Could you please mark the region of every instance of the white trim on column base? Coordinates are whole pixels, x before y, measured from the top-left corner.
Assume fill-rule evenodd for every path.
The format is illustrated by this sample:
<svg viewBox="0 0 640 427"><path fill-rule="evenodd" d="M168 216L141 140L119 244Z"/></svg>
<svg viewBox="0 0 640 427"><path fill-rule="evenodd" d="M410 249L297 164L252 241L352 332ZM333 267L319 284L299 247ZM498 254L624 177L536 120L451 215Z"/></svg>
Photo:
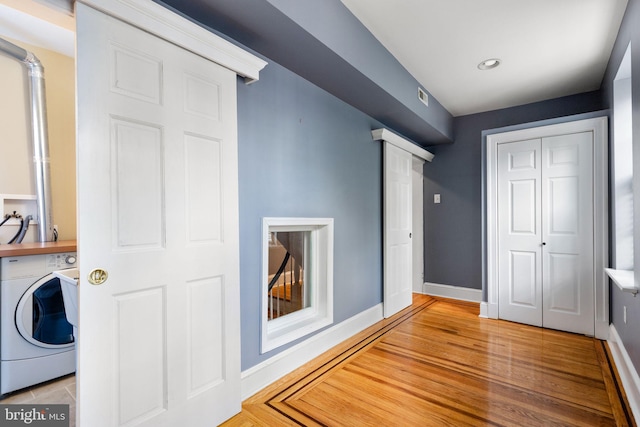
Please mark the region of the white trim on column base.
<svg viewBox="0 0 640 427"><path fill-rule="evenodd" d="M482 291L478 289L469 288L456 286L425 282L423 286L423 293L428 295L437 296L454 299L473 302L482 302Z"/></svg>
<svg viewBox="0 0 640 427"><path fill-rule="evenodd" d="M634 419L640 419L640 378L637 371L634 366L614 325L612 323L609 329L609 338L606 340L613 356L614 361L630 406Z"/></svg>
<svg viewBox="0 0 640 427"><path fill-rule="evenodd" d="M487 302L481 302L480 305L480 310L479 317L484 318L489 318L488 311L489 313L489 306Z"/></svg>
<svg viewBox="0 0 640 427"><path fill-rule="evenodd" d="M498 305L495 303L491 303L482 301L480 305L480 312L479 317L486 318L494 319L498 319Z"/></svg>
<svg viewBox="0 0 640 427"><path fill-rule="evenodd" d="M246 370L241 373L241 397L243 401L267 386L345 340L383 319L383 305L381 303L333 326L290 348Z"/></svg>

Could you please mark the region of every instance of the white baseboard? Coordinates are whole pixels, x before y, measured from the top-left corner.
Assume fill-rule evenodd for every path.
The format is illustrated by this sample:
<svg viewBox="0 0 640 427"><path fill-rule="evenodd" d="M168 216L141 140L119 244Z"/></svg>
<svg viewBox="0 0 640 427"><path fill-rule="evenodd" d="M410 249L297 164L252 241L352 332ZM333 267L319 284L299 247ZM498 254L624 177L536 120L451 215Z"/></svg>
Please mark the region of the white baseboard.
<svg viewBox="0 0 640 427"><path fill-rule="evenodd" d="M616 365L617 370L621 378L622 384L628 400L633 416L636 420L640 420L640 377L630 358L618 333L613 324L610 327L608 343Z"/></svg>
<svg viewBox="0 0 640 427"><path fill-rule="evenodd" d="M383 304L381 303L315 335L308 339L246 370L241 373L241 395L243 401L272 383L340 343L379 321L383 319Z"/></svg>
<svg viewBox="0 0 640 427"><path fill-rule="evenodd" d="M425 282L423 287L424 293L428 295L437 296L465 301L478 302L482 302L482 290L461 287L449 285L440 284Z"/></svg>

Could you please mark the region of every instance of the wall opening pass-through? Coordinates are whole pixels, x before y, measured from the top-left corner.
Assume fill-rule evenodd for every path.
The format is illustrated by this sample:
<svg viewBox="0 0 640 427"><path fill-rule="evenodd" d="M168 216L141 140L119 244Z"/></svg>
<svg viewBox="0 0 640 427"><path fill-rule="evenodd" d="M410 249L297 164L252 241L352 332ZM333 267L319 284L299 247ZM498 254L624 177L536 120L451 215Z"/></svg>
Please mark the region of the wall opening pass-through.
<svg viewBox="0 0 640 427"><path fill-rule="evenodd" d="M263 218L263 231L265 238L263 244L262 295L262 335L261 348L263 353L278 347L331 324L333 320L333 218Z"/></svg>

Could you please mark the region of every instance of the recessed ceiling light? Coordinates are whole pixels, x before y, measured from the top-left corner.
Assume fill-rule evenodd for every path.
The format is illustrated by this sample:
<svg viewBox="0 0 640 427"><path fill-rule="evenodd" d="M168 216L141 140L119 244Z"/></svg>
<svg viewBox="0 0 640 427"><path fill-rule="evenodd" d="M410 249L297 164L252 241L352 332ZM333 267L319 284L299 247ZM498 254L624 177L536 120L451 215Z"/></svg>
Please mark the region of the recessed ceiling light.
<svg viewBox="0 0 640 427"><path fill-rule="evenodd" d="M492 58L494 59L488 59L483 61L479 64L478 65L478 69L482 70L486 70L493 69L499 66L501 62L499 59Z"/></svg>

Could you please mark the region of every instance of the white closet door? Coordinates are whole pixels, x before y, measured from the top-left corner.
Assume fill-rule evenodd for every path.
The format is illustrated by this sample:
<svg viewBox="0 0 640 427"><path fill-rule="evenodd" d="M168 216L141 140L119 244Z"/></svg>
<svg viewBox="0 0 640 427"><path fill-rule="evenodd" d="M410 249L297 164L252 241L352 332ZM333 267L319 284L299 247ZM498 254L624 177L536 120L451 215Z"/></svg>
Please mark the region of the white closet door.
<svg viewBox="0 0 640 427"><path fill-rule="evenodd" d="M497 147L498 167L498 249L499 317L506 320L589 335L594 335L595 319L594 309L593 174L593 132L583 132L522 141L502 143Z"/></svg>
<svg viewBox="0 0 640 427"><path fill-rule="evenodd" d="M498 147L498 214L500 219L498 224L499 242L499 318L542 327L542 231L540 205L541 195L541 144L540 139L501 144Z"/></svg>
<svg viewBox="0 0 640 427"><path fill-rule="evenodd" d="M78 366L78 421L81 426L215 426L240 410L239 303L236 91L236 73L77 2L78 131L79 319ZM87 275L95 268L109 273L103 284L91 284Z"/></svg>
<svg viewBox="0 0 640 427"><path fill-rule="evenodd" d="M544 213L543 226L543 323L545 327L590 335L594 335L593 212L593 163L592 159L593 147L593 132L579 133L542 138L543 159L542 163L543 195L542 208Z"/></svg>
<svg viewBox="0 0 640 427"><path fill-rule="evenodd" d="M384 316L389 317L412 303L412 245L411 241L412 233L412 154L385 141L384 146Z"/></svg>

